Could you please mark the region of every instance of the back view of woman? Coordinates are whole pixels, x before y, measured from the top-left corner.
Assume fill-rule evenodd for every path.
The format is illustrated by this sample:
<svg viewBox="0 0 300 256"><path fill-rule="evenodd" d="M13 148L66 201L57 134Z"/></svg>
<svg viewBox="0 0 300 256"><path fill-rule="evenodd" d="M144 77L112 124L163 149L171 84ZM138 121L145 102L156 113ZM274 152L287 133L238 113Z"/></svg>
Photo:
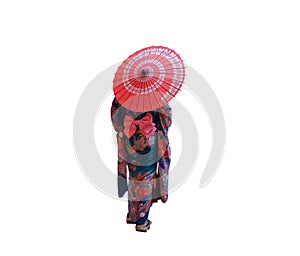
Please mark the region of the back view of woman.
<svg viewBox="0 0 300 256"><path fill-rule="evenodd" d="M120 198L128 189L128 204L127 223L132 223L136 224L136 230L145 232L150 228L151 222L148 218L151 205L159 200L166 202L168 198L168 178L170 162L170 149L168 137L168 130L172 122L172 118L171 109L168 103L179 91L183 83L185 75L185 68L181 57L173 50L167 47L159 46L151 46L142 49L132 54L126 59L122 63L118 68L115 74L113 82L113 89L115 97L112 103L111 112L111 117L114 128L117 133L118 149L118 191Z"/></svg>

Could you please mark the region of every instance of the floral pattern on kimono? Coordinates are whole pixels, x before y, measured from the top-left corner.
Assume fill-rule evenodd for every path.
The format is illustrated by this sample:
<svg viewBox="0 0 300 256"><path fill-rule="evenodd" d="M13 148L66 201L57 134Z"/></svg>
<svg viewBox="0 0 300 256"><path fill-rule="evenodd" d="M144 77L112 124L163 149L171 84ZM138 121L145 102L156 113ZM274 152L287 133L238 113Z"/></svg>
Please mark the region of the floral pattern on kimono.
<svg viewBox="0 0 300 256"><path fill-rule="evenodd" d="M111 118L114 129L117 133L118 155L118 194L121 198L128 190L128 198L129 216L134 221L141 217L145 216L153 202L157 202L160 198L161 202L166 202L168 198L168 180L171 152L168 137L168 129L172 123L172 114L170 106L167 103L165 106L150 112L134 112L122 107L114 97L111 109ZM147 138L144 135L137 126L134 134L128 139L124 132L124 120L125 116L129 116L135 120L140 120L148 114L146 113L150 113L152 117L152 121L155 125L156 131ZM127 167L130 172L127 174Z"/></svg>

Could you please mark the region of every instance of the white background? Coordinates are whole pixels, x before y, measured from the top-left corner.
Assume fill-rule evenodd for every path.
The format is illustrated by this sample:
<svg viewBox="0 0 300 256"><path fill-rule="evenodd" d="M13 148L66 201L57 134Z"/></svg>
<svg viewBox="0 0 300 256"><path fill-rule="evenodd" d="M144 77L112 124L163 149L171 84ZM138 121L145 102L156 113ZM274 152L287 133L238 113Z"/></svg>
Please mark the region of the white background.
<svg viewBox="0 0 300 256"><path fill-rule="evenodd" d="M299 72L300 68L299 1L236 0L222 1L213 0L207 1L114 1L30 1L1 1L0 8L0 86L1 131L0 138L1 161L0 192L0 255L153 255L173 255L299 255L300 217L299 200L300 190L299 159L300 131L299 114ZM151 211L152 228L147 234L135 232L133 227L125 224L126 203L106 196L90 184L81 171L76 161L72 139L72 126L75 109L79 98L88 83L102 70L122 60L135 51L148 45L163 45L171 47L181 54L186 63L198 70L210 84L221 102L225 114L227 133L225 154L218 173L206 187L199 189L198 185L203 169L197 168L182 187L171 194L168 204L155 204Z"/></svg>

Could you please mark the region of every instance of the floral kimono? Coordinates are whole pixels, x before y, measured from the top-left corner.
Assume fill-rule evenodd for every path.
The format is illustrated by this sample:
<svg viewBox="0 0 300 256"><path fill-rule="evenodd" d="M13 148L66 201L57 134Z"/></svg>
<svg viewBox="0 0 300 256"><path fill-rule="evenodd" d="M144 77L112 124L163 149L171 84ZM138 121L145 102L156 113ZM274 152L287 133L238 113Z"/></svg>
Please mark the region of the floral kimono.
<svg viewBox="0 0 300 256"><path fill-rule="evenodd" d="M168 198L168 178L170 162L170 147L168 137L168 129L172 122L172 115L170 106L167 104L163 107L147 112L134 112L125 108L117 102L116 98L113 99L111 110L111 118L113 127L117 133L118 153L118 194L121 198L128 190L128 206L127 223L144 224L148 218L150 208L153 202L160 200L165 203Z"/></svg>

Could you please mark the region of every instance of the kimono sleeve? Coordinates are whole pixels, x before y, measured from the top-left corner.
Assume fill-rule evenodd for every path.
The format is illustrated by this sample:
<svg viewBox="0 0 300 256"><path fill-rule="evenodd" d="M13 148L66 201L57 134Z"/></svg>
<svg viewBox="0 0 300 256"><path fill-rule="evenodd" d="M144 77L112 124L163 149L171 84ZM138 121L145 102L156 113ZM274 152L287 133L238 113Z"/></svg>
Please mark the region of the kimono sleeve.
<svg viewBox="0 0 300 256"><path fill-rule="evenodd" d="M168 182L170 162L171 150L169 143L168 136L168 130L172 123L172 108L167 104L158 110L159 114L159 121L160 129L158 133L158 153L160 157L159 161L158 169L158 173L157 177L160 178L157 180L158 186L158 191L159 197L164 204L168 199Z"/></svg>
<svg viewBox="0 0 300 256"><path fill-rule="evenodd" d="M125 192L128 190L127 183L127 166L126 162L124 158L126 158L124 137L122 132L123 130L123 111L121 106L116 100L116 98L114 98L111 108L111 119L114 129L117 133L118 155L117 168L118 178L117 182L118 186L118 196L120 197L124 196Z"/></svg>

